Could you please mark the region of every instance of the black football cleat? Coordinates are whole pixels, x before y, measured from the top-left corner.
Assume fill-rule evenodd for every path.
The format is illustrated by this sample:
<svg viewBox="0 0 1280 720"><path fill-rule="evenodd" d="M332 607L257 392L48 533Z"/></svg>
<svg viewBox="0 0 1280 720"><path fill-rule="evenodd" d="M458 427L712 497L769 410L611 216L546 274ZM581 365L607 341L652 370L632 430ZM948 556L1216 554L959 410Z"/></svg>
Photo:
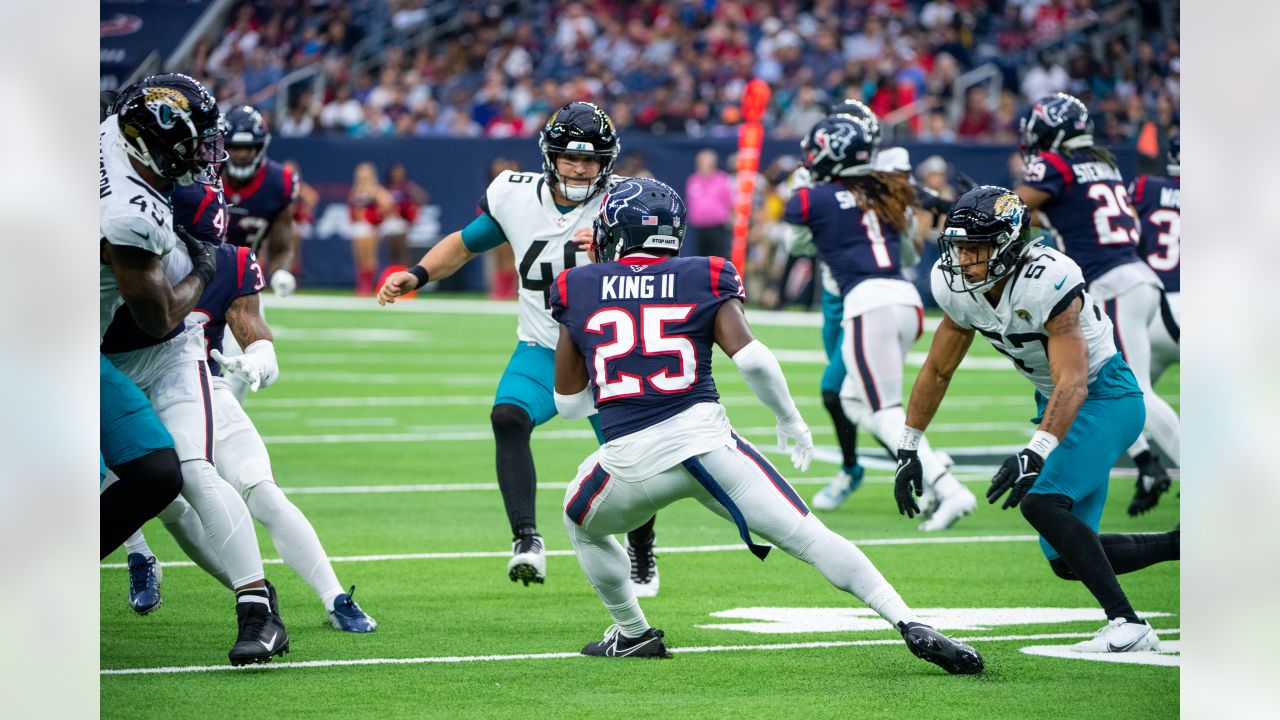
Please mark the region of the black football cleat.
<svg viewBox="0 0 1280 720"><path fill-rule="evenodd" d="M1171 481L1170 477L1158 458L1154 453L1147 451L1134 460L1138 470L1135 493L1128 509L1128 515L1133 516L1138 516L1156 507L1159 501L1160 496L1171 488Z"/></svg>
<svg viewBox="0 0 1280 720"><path fill-rule="evenodd" d="M984 663L980 654L972 646L949 639L929 626L915 622L898 622L898 628L911 652L917 657L939 666L951 674L977 674L983 671Z"/></svg>
<svg viewBox="0 0 1280 720"><path fill-rule="evenodd" d="M588 656L609 657L627 657L668 658L672 657L664 643L664 634L662 630L651 628L638 638L628 638L623 635L619 626L613 625L606 632L603 640L589 644L582 649L581 653Z"/></svg>
<svg viewBox="0 0 1280 720"><path fill-rule="evenodd" d="M270 661L273 656L286 654L289 649L289 640L285 627L279 618L268 605L256 602L237 602L236 609L239 629L236 643L229 653L229 660L233 666L239 666Z"/></svg>

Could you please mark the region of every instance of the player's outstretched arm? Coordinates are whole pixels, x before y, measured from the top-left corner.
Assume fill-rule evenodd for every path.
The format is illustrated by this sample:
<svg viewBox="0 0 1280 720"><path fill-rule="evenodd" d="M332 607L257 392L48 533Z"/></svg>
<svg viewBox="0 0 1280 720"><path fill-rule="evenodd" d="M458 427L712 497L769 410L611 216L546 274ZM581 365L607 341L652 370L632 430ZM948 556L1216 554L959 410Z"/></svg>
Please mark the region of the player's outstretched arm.
<svg viewBox="0 0 1280 720"><path fill-rule="evenodd" d="M398 272L391 275L379 291L378 300L380 305L394 303L396 298L414 290L424 284L423 279L436 280L447 278L453 274L477 254L469 251L463 242L461 231L455 231L445 237L428 251L417 264L417 272L412 267L409 272Z"/></svg>
<svg viewBox="0 0 1280 720"><path fill-rule="evenodd" d="M744 314L741 301L735 298L725 301L718 310L715 322L715 342L736 364L740 373L756 397L774 413L777 420L778 441L780 449L786 449L788 439L796 441L790 456L794 465L801 472L807 470L813 455L813 446L811 432L797 409L778 361L771 351L752 334Z"/></svg>
<svg viewBox="0 0 1280 720"><path fill-rule="evenodd" d="M589 377L584 358L578 350L567 328L561 325L560 334L555 353L554 399L558 414L562 417L568 419L587 417L595 412L594 401L590 388Z"/></svg>
<svg viewBox="0 0 1280 720"><path fill-rule="evenodd" d="M212 271L190 274L176 285L171 285L165 271L163 259L158 255L135 247L104 242L102 246L102 260L111 266L122 297L140 328L153 337L162 337L177 327L194 308L207 282L212 276Z"/></svg>
<svg viewBox="0 0 1280 720"><path fill-rule="evenodd" d="M1008 495L1001 509L1016 507L1036 481L1045 461L1069 430L1088 392L1088 348L1079 324L1079 315L1083 305L1083 299L1077 297L1070 305L1044 324L1048 333L1047 352L1054 389L1048 401L1039 427L1026 447L1004 461L994 477L987 493L988 501L993 504L1008 490Z"/></svg>
<svg viewBox="0 0 1280 720"><path fill-rule="evenodd" d="M912 388L906 414L906 420L897 452L894 495L899 512L912 519L920 510L914 498L923 494L923 468L918 456L918 450L924 431L933 419L955 372L971 344L974 334L974 330L961 328L945 314L934 336L928 355Z"/></svg>
<svg viewBox="0 0 1280 720"><path fill-rule="evenodd" d="M923 432L936 414L954 373L967 353L974 336L974 330L962 328L944 314L938 328L935 332L928 354L912 388L906 414L906 426Z"/></svg>
<svg viewBox="0 0 1280 720"><path fill-rule="evenodd" d="M295 204L291 202L277 215L270 228L266 239L268 259L267 275L273 292L280 297L286 297L296 289L296 279L288 269L294 265L299 238L294 219Z"/></svg>
<svg viewBox="0 0 1280 720"><path fill-rule="evenodd" d="M263 318L259 308L259 295L255 293L237 297L232 301L225 314L227 325L239 345L244 349L243 354L227 358L217 349L210 350L210 357L223 366L224 370L243 379L254 392L273 383L279 377L279 367L273 343L273 334Z"/></svg>

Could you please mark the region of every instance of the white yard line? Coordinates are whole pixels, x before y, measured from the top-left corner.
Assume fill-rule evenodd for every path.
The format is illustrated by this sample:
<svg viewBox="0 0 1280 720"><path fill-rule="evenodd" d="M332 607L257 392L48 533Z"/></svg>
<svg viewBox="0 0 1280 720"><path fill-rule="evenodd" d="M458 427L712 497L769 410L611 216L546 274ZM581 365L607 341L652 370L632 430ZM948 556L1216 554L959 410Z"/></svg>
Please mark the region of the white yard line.
<svg viewBox="0 0 1280 720"><path fill-rule="evenodd" d="M985 536L931 536L853 540L855 544L863 546L895 545L914 545L1026 542L1038 540L1037 536L1027 535L989 535ZM484 551L338 556L328 558L333 562L365 562L491 558L509 558L512 553L508 551ZM734 551L744 549L742 544L687 546L681 547L659 547L654 551L660 554L704 553ZM170 561L157 563L164 568L195 567L195 563L190 561ZM127 563L104 563L99 565L101 570L127 569ZM544 554L550 556L574 556L573 550L547 550ZM263 559L264 564L284 564L279 558Z"/></svg>
<svg viewBox="0 0 1280 720"><path fill-rule="evenodd" d="M238 668L226 665L101 669L100 675L140 675L173 674L226 671L248 672L297 668L317 668L351 666L447 664L505 661L565 659L583 657L579 652L551 652L498 655L419 657L415 658L371 658L336 660L320 660L289 662L275 662ZM698 646L670 648L674 655L701 653L742 651L770 651L892 645L901 645L902 639L867 639L843 641L822 641L737 645ZM955 639L968 643L1007 642L1091 638L1095 633L1044 633L1042 634L960 637ZM1159 630L1162 635L1180 635L1180 628Z"/></svg>
<svg viewBox="0 0 1280 720"><path fill-rule="evenodd" d="M421 395L373 396L356 397L346 396L308 398L282 398L250 396L246 401L246 407L256 417L260 408L281 409L285 408L364 407L489 406L494 399L492 394L476 394L472 395L445 395L425 396ZM944 408L983 408L996 405L1009 406L1025 406L1030 413L1035 408L1029 397L952 397L944 400ZM727 405L748 404L760 404L754 396L745 394L721 395L721 402ZM816 406L822 403L817 396L801 395L793 398L797 405Z"/></svg>

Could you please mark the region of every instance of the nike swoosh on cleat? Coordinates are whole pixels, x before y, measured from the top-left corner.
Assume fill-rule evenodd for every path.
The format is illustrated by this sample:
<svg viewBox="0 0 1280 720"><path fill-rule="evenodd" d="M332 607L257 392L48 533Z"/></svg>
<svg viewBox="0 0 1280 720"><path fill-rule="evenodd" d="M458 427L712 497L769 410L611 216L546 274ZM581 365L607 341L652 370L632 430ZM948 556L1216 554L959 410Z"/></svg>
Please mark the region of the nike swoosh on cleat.
<svg viewBox="0 0 1280 720"><path fill-rule="evenodd" d="M273 634L268 642L260 641L264 646L265 650L268 652L272 652L274 648L276 640L278 636L278 632L273 632Z"/></svg>
<svg viewBox="0 0 1280 720"><path fill-rule="evenodd" d="M1139 642L1147 637L1147 633L1145 633L1124 646L1118 646L1108 642L1108 652L1125 652L1129 650Z"/></svg>

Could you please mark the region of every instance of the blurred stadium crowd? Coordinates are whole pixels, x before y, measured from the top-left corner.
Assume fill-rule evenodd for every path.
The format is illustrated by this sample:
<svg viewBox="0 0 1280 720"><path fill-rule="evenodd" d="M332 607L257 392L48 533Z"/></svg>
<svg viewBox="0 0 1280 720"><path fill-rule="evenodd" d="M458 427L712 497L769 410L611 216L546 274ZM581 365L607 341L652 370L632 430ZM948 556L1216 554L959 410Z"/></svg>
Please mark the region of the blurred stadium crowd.
<svg viewBox="0 0 1280 720"><path fill-rule="evenodd" d="M591 99L604 105L621 129L712 137L736 134L739 96L749 78L762 77L774 88L765 128L772 137L801 137L835 98L862 98L880 115L892 140L1013 142L1018 112L1035 99L1059 90L1072 93L1092 108L1101 144L1134 143L1146 128L1176 126L1180 91L1178 4L1151 0L685 0L598 0L535 2L531 0L250 0L235 7L226 24L198 43L191 66L226 107L249 102L264 111L279 137L339 134L354 137L522 137L535 135L551 109L571 100Z"/></svg>

